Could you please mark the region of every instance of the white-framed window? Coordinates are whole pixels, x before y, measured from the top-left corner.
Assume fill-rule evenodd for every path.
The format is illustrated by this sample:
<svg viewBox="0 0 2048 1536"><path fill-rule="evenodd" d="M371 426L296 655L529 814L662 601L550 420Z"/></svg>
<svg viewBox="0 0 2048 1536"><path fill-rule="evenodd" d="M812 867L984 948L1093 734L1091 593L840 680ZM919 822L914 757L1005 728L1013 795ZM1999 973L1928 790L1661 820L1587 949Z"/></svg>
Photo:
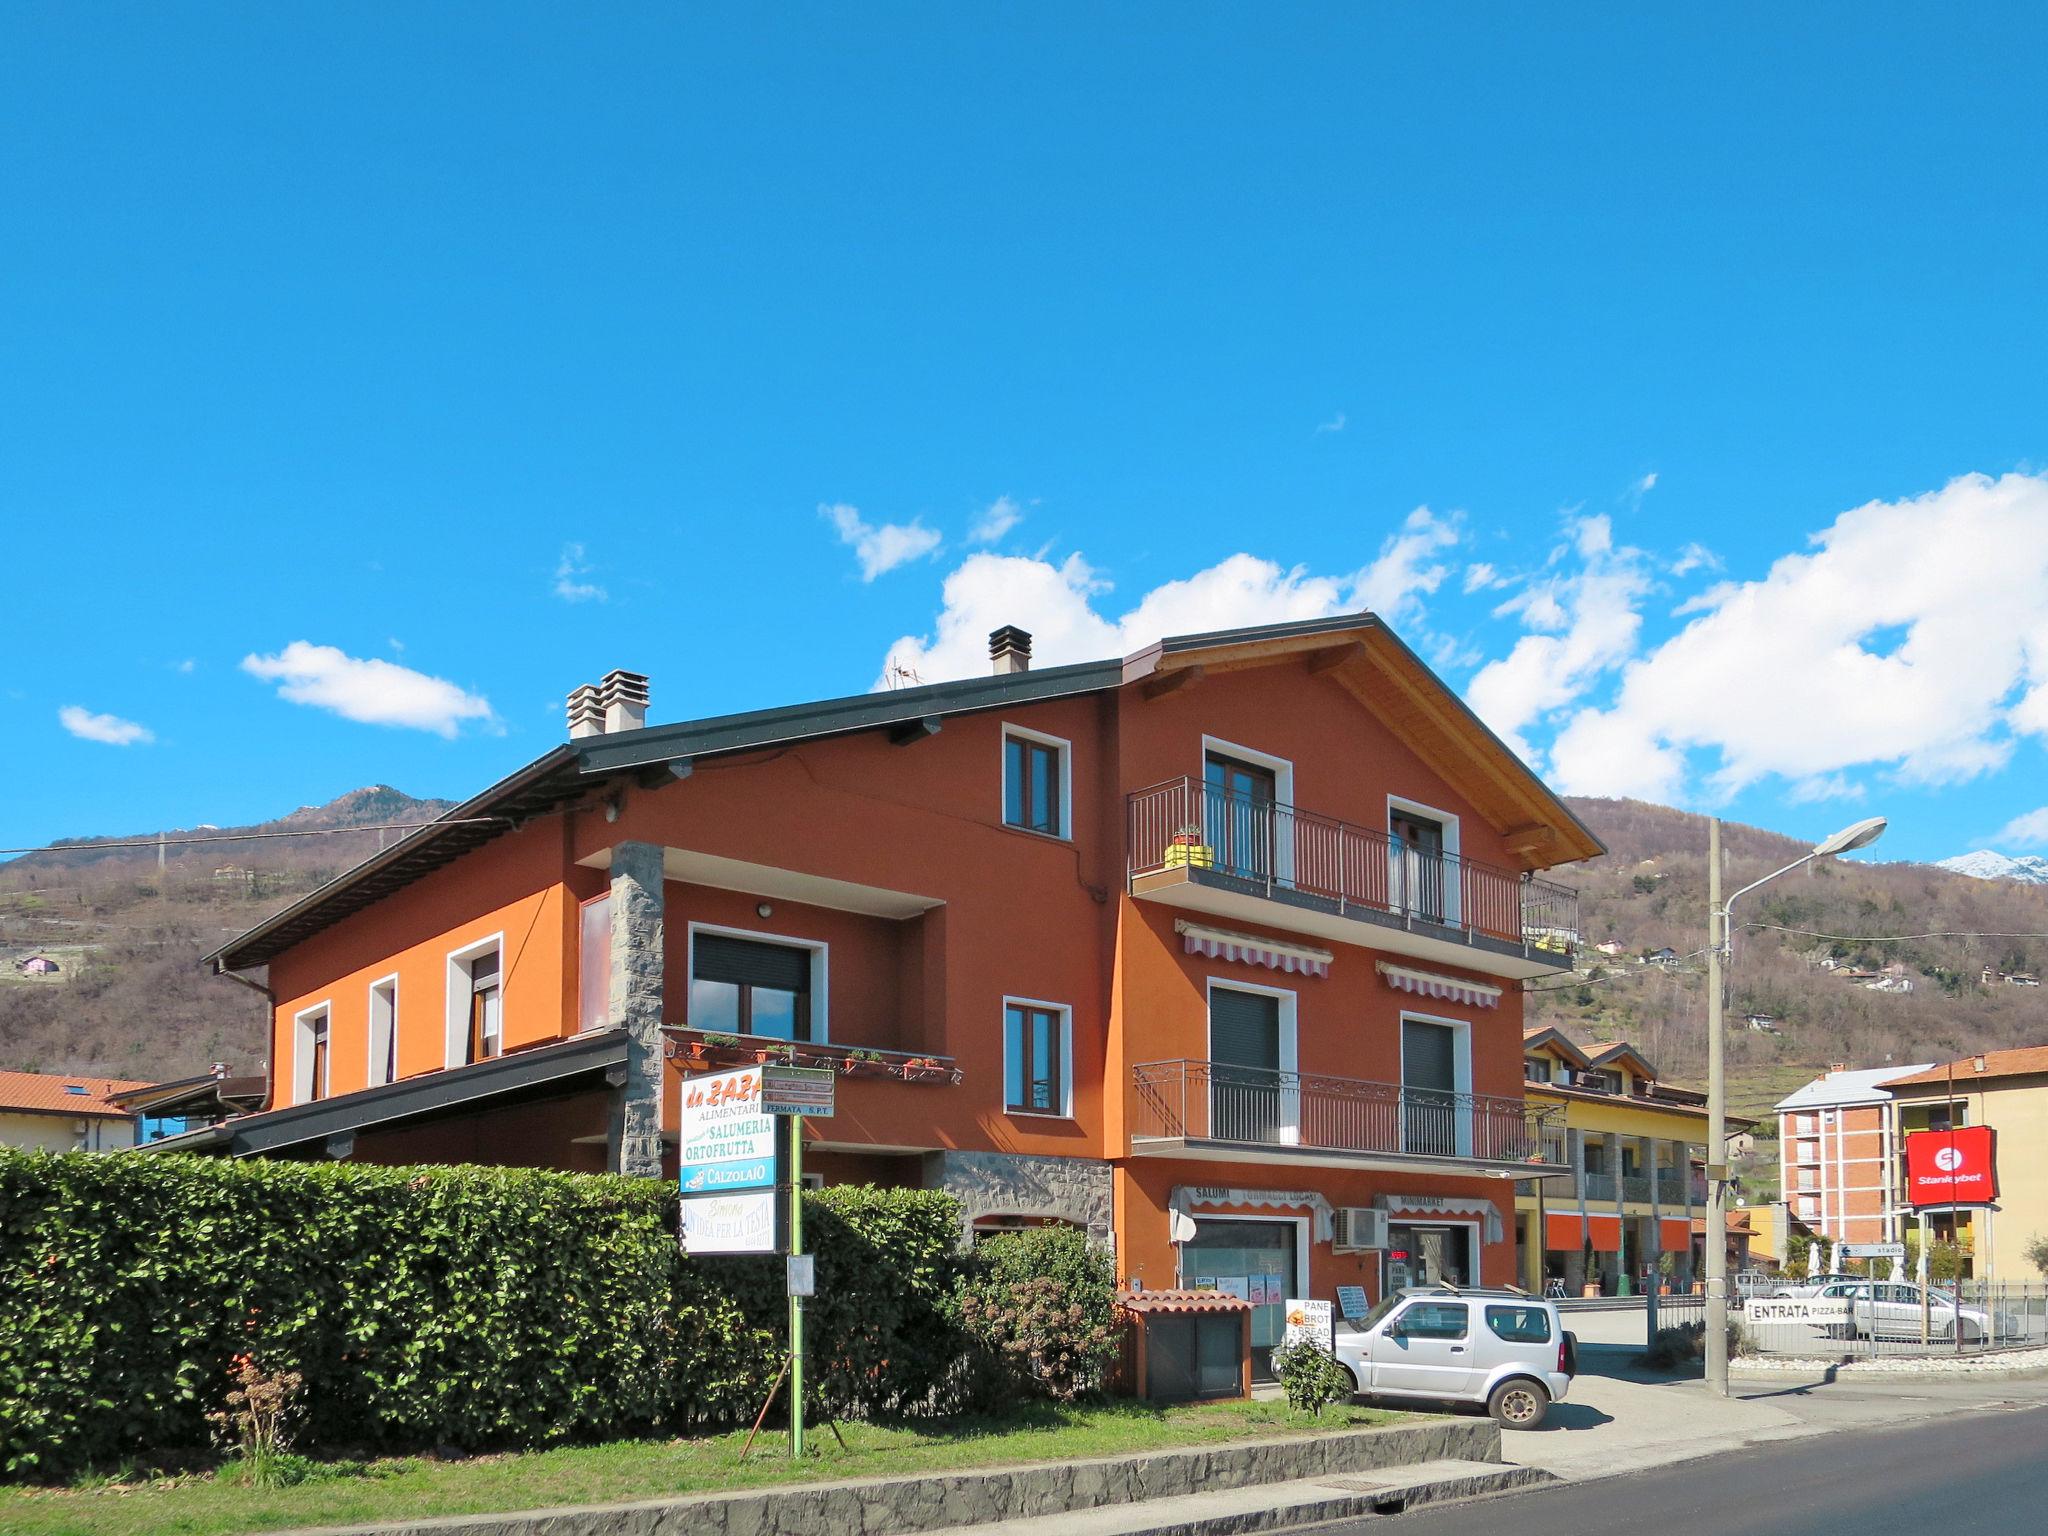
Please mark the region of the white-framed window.
<svg viewBox="0 0 2048 1536"><path fill-rule="evenodd" d="M1297 1145L1300 1139L1300 1096L1297 1072L1298 998L1292 990L1210 975L1205 980L1209 1090L1207 1135L1210 1139L1257 1144Z"/></svg>
<svg viewBox="0 0 2048 1536"><path fill-rule="evenodd" d="M329 1097L331 1076L331 1002L324 1002L294 1014L293 1101L298 1105Z"/></svg>
<svg viewBox="0 0 2048 1536"><path fill-rule="evenodd" d="M1071 1118L1073 1112L1072 1009L1067 1005L1029 998L1004 997L1004 1105L1006 1114Z"/></svg>
<svg viewBox="0 0 2048 1536"><path fill-rule="evenodd" d="M1446 926L1459 926L1462 912L1459 817L1453 813L1390 794L1387 798L1389 842L1389 908Z"/></svg>
<svg viewBox="0 0 2048 1536"><path fill-rule="evenodd" d="M494 1058L503 1052L503 934L497 934L454 951L447 956L447 988L445 1030L445 1064L452 1068Z"/></svg>
<svg viewBox="0 0 2048 1536"><path fill-rule="evenodd" d="M1240 878L1292 885L1295 873L1294 799L1295 773L1291 760L1204 734L1202 769L1204 834L1217 859L1216 868Z"/></svg>
<svg viewBox="0 0 2048 1536"><path fill-rule="evenodd" d="M1071 742L1009 723L1002 727L1001 817L1006 826L1066 840L1072 836L1071 775Z"/></svg>
<svg viewBox="0 0 2048 1536"><path fill-rule="evenodd" d="M693 922L688 925L689 998L686 1024L693 1029L811 1043L829 1043L829 943L781 934Z"/></svg>
<svg viewBox="0 0 2048 1536"><path fill-rule="evenodd" d="M1472 1026L1467 1020L1403 1011L1401 1018L1401 1095L1404 1150L1430 1155L1470 1157L1473 1151Z"/></svg>
<svg viewBox="0 0 2048 1536"><path fill-rule="evenodd" d="M368 995L368 1058L366 1083L373 1087L397 1081L398 1076L397 975L392 975L372 983Z"/></svg>

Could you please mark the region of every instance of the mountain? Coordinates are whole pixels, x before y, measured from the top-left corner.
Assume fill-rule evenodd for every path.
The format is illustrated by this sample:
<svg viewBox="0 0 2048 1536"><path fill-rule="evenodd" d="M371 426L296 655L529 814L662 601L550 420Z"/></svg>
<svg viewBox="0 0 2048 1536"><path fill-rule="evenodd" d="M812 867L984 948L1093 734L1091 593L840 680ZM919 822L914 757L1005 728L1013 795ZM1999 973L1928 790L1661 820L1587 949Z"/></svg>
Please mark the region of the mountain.
<svg viewBox="0 0 2048 1536"><path fill-rule="evenodd" d="M429 822L453 807L451 801L418 799L378 784L249 827L180 829L71 839L0 866L0 1068L76 1072L160 1080L203 1071L215 1060L257 1071L266 1053L265 1006L258 993L202 970L199 958L222 942L359 861L402 833L354 830ZM17 963L41 952L61 967L55 978L24 977ZM230 833L296 833L308 835L220 841ZM164 836L162 879L154 840Z"/></svg>
<svg viewBox="0 0 2048 1536"><path fill-rule="evenodd" d="M2000 973L2037 973L2048 960L2048 937L1906 937L1910 935L2048 935L2048 884L1981 878L1933 865L1855 860L1813 864L1742 898L1728 971L1731 1064L1760 1081L1784 1079L1837 1062L1860 1064L1950 1059L1986 1049L2048 1042L2048 989L2005 985ZM1578 976L1533 983L1528 1019L1558 1026L1584 1043L1629 1037L1673 1080L1696 1080L1704 1074L1706 1001L1702 955L1707 941L1706 825L1703 817L1636 800L1572 799L1567 803L1608 846L1608 855L1555 872L1556 879L1581 891L1581 933L1586 946ZM1723 824L1724 890L1732 892L1801 856L1811 844L1749 825ZM1632 958L1666 945L1687 958L1671 969L1640 965ZM1592 948L1606 941L1622 947L1619 957L1602 956Z"/></svg>
<svg viewBox="0 0 2048 1536"><path fill-rule="evenodd" d="M2032 855L2013 857L1986 850L1974 852L1938 861L1935 867L1975 878L1989 880L2009 880L2030 884L2048 884L2048 858Z"/></svg>

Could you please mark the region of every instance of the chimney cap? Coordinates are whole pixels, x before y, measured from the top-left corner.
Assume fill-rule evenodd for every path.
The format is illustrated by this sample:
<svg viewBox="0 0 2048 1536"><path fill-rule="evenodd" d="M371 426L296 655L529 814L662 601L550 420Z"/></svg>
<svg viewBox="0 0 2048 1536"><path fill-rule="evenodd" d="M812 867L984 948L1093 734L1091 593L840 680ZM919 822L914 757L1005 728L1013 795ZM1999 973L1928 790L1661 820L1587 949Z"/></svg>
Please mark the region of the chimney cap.
<svg viewBox="0 0 2048 1536"><path fill-rule="evenodd" d="M989 637L990 655L995 656L1007 650L1016 650L1029 657L1032 649L1032 635L1018 626L1006 624L992 631Z"/></svg>

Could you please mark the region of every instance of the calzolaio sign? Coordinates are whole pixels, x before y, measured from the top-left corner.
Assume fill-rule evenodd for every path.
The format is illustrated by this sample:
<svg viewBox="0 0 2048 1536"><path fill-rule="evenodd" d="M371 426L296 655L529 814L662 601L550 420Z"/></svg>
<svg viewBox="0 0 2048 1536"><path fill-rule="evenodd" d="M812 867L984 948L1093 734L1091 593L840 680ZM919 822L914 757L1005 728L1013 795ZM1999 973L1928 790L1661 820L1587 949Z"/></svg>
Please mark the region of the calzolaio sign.
<svg viewBox="0 0 2048 1536"><path fill-rule="evenodd" d="M1905 1138L1908 1201L1914 1207L1988 1204L1997 1198L1994 1131L1988 1126L1910 1132Z"/></svg>

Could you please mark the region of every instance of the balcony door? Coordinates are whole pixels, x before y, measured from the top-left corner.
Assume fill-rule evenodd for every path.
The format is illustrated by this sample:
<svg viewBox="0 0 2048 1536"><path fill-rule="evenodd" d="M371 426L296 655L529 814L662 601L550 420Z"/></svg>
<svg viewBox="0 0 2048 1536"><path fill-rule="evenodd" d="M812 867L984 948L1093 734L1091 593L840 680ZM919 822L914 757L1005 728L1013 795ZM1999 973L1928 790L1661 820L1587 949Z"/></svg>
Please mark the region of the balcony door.
<svg viewBox="0 0 2048 1536"><path fill-rule="evenodd" d="M1293 1144L1296 1140L1298 1094L1292 1088L1292 1022L1288 999L1279 994L1246 990L1217 984L1209 989L1210 1061L1209 1137L1216 1139L1259 1144Z"/></svg>
<svg viewBox="0 0 2048 1536"><path fill-rule="evenodd" d="M1470 1155L1469 1113L1461 1097L1460 1031L1455 1025L1405 1018L1402 1025L1402 1097L1403 1149L1409 1152L1438 1156Z"/></svg>
<svg viewBox="0 0 2048 1536"><path fill-rule="evenodd" d="M1272 770L1211 751L1205 755L1205 826L1208 841L1215 852L1217 870L1242 878L1264 882L1277 875L1274 808L1278 798L1276 774Z"/></svg>
<svg viewBox="0 0 2048 1536"><path fill-rule="evenodd" d="M1392 904L1395 910L1439 925L1446 921L1446 843L1444 823L1398 807L1390 812Z"/></svg>

